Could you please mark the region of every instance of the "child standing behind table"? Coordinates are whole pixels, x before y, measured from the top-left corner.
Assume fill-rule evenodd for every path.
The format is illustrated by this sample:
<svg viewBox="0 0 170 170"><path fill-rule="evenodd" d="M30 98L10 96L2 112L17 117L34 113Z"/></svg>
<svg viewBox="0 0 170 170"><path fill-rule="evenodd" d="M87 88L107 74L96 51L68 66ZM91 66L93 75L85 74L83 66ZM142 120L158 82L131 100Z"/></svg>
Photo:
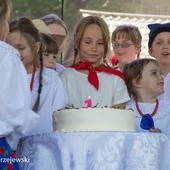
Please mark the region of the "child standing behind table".
<svg viewBox="0 0 170 170"><path fill-rule="evenodd" d="M112 36L112 43L113 51L117 59L116 63L115 63L120 69L123 65L132 61L139 58L140 56L141 49L142 37L138 27L137 27L133 25L120 25L113 31ZM111 59L112 61L112 58Z"/></svg>
<svg viewBox="0 0 170 170"><path fill-rule="evenodd" d="M80 62L74 64L69 68L63 71L60 75L61 78L67 92L69 100L69 104L75 107L86 107L85 100L90 96L92 100L92 106L103 107L107 106L108 107L124 107L124 103L128 101L129 99L126 86L124 80L124 76L120 71L112 69L104 65L104 61L108 51L109 45L109 31L108 27L102 18L95 16L89 16L84 18L83 18L77 26L75 32L75 58L79 58Z"/></svg>
<svg viewBox="0 0 170 170"><path fill-rule="evenodd" d="M150 30L149 37L148 48L149 46L149 54L156 59L160 66L163 74L165 76L164 80L165 78L164 88L165 92L159 96L159 100L160 99L168 100L170 103L170 22L162 24L154 23L156 24L149 24L148 26Z"/></svg>
<svg viewBox="0 0 170 170"><path fill-rule="evenodd" d="M170 134L170 105L163 100L158 101L157 97L164 92L164 78L160 69L159 65L156 60L148 58L143 58L145 59L140 59L133 61L130 63L125 65L123 69L123 72L125 76L128 90L129 94L130 95L132 99L127 103L126 108L127 109L131 109L135 112L136 116L136 130L139 132L162 132L168 134Z"/></svg>
<svg viewBox="0 0 170 170"><path fill-rule="evenodd" d="M68 39L68 30L66 25L62 19L55 14L48 14L44 16L41 19L48 27L51 32L52 37L55 39L56 39L59 49L59 51L57 55L57 61L58 63L56 63L56 70L57 72L64 69L66 68L61 64L58 64L64 62L63 60L64 54L63 56L63 51L65 51L66 45L66 43Z"/></svg>
<svg viewBox="0 0 170 170"><path fill-rule="evenodd" d="M57 43L54 38L48 35L44 34L41 35L42 39L42 48L43 62L43 66L54 70L59 74L65 69L67 68L60 66L62 67L56 67L56 63L57 55L59 51L59 49Z"/></svg>
<svg viewBox="0 0 170 170"><path fill-rule="evenodd" d="M10 23L10 31L7 37L7 41L16 48L18 49L21 55L21 59L27 71L29 82L30 80L30 88L32 96L31 101L31 105L33 109L40 117L37 125L29 134L29 136L25 137L19 144L16 153L19 157L29 157L31 162L26 163L22 163L20 169L24 170L25 169L32 169L31 167L35 162L35 169L38 169L36 160L31 158L36 157L38 160L41 156L41 153L38 152L38 146L32 153L30 148L33 147L32 143L34 143L34 146L42 143L40 142L45 142L48 137L53 130L52 121L52 117L53 111L64 108L67 103L67 96L65 90L61 81L58 75L54 70L43 67L42 49L40 36L39 32L32 22L32 21L27 18L20 18Z"/></svg>
<svg viewBox="0 0 170 170"><path fill-rule="evenodd" d="M42 48L41 44L40 35L38 30L28 18L21 18L10 23L10 31L7 37L7 41L16 48L18 49L21 55L21 59L26 69L28 74L28 78L30 81L30 87L32 95L32 100L31 105L34 111L36 111L40 116L39 123L31 134L36 134L47 133L52 132L52 114L55 110L64 108L67 103L67 96L65 90L61 81L56 72L51 69L43 68Z"/></svg>
<svg viewBox="0 0 170 170"><path fill-rule="evenodd" d="M57 37L55 37L55 39L52 37L51 32L50 30L42 20L38 19L31 20L35 26L39 31L41 35L42 45L42 49L41 47L42 53L43 63L43 67L50 68L57 71L58 75L64 68L65 70L65 67L61 65L61 67L56 67L56 63L58 65L56 62L57 55L59 51L59 48L57 42Z"/></svg>

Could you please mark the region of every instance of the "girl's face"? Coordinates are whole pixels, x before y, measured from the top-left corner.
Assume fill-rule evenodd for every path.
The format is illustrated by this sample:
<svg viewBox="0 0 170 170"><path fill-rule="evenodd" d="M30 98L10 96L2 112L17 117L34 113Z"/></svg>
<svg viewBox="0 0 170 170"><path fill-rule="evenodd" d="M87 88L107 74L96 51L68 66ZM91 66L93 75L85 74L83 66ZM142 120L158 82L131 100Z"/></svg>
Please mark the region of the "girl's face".
<svg viewBox="0 0 170 170"><path fill-rule="evenodd" d="M99 66L101 62L101 58L102 59L105 57L104 44L102 33L102 32L101 28L97 25L96 24L92 24L88 26L85 29L80 46L80 48L78 50L78 54L80 58L81 61L87 61L91 63L94 67Z"/></svg>
<svg viewBox="0 0 170 170"><path fill-rule="evenodd" d="M144 94L146 94L151 96L156 97L164 92L164 78L161 72L160 67L156 64L152 62L150 62L146 65L145 65L142 73L142 77L140 81L141 87L143 90Z"/></svg>
<svg viewBox="0 0 170 170"><path fill-rule="evenodd" d="M162 70L163 70L164 67L169 67L170 69L170 32L161 32L163 33L159 33L155 38L152 44L152 46L149 50L149 54L154 57L155 57L155 58L159 64Z"/></svg>
<svg viewBox="0 0 170 170"><path fill-rule="evenodd" d="M44 52L43 55L43 66L48 68L55 69L56 67L56 58L57 58L55 54L51 54Z"/></svg>
<svg viewBox="0 0 170 170"><path fill-rule="evenodd" d="M7 42L17 49L20 53L21 57L21 60L26 68L28 67L26 66L33 65L34 53L26 38L18 31L14 32L10 32L7 36Z"/></svg>
<svg viewBox="0 0 170 170"><path fill-rule="evenodd" d="M130 39L126 39L124 36L120 36L119 39L117 37L112 43L114 53L116 56L119 62L120 67L121 66L126 63L130 63L131 61L135 60L137 55L140 51L140 47L136 47Z"/></svg>

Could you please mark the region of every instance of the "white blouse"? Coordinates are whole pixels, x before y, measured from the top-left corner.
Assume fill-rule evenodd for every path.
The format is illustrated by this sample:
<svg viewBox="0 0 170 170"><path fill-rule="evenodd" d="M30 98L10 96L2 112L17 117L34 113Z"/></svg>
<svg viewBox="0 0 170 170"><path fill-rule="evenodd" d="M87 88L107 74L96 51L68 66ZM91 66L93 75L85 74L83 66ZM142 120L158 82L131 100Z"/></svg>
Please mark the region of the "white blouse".
<svg viewBox="0 0 170 170"><path fill-rule="evenodd" d="M57 72L51 69L47 68L43 68L43 76L42 87L42 91L40 95L40 104L39 109L37 113L40 117L36 126L29 134L30 135L46 133L52 132L53 131L52 122L52 115L54 111L64 108L67 104L68 100L66 93L66 92L60 78L59 77ZM33 85L32 96L31 103L31 107L32 109L37 99L39 84L39 69L38 69L35 74L35 78ZM30 81L31 83L32 74L28 74L29 83Z"/></svg>
<svg viewBox="0 0 170 170"><path fill-rule="evenodd" d="M109 107L118 104L127 102L129 99L129 95L128 95L126 86L123 80L119 77L112 74L107 74L103 72L97 73L99 80L99 88L97 91L88 81L87 75L75 70L75 69L71 68L67 68L67 69L62 71L60 74L62 81L68 95L69 102L67 102L71 105L74 104L74 107L86 107L85 100L87 100L89 96L91 97L92 101L92 106L103 107L107 106Z"/></svg>
<svg viewBox="0 0 170 170"><path fill-rule="evenodd" d="M160 100L159 102L158 109L155 115L152 117L154 121L155 128L159 128L163 133L170 134L170 103L163 100ZM136 118L136 130L139 132L150 132L147 130L145 130L140 127L140 124L142 117L138 112L136 106L135 101L132 100L128 102L126 106L126 109L131 109L135 112ZM155 103L146 103L138 102L140 109L141 110L143 114L152 114L153 111L155 107Z"/></svg>
<svg viewBox="0 0 170 170"><path fill-rule="evenodd" d="M37 114L30 109L30 105L31 97L29 85L26 71L21 61L20 60L20 56L17 50L16 51L13 47L2 41L0 41L0 81L1 79L0 88L0 137L7 137L8 142L12 147L15 142L15 137L17 138L16 141L18 141L18 137L27 134L35 125L39 117Z"/></svg>
<svg viewBox="0 0 170 170"><path fill-rule="evenodd" d="M169 73L165 76L164 81L164 93L159 96L159 100L160 99L166 100L170 102L170 73Z"/></svg>

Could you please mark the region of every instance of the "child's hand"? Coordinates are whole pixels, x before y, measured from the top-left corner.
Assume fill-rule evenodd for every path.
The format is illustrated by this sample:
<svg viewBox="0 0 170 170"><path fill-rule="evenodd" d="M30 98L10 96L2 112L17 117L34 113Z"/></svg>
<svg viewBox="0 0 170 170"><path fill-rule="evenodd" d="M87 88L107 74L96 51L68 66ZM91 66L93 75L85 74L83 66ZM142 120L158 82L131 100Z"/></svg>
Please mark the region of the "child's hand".
<svg viewBox="0 0 170 170"><path fill-rule="evenodd" d="M119 104L112 106L111 107L111 108L120 109L125 109L125 103L121 103L123 104Z"/></svg>
<svg viewBox="0 0 170 170"><path fill-rule="evenodd" d="M161 133L161 130L158 128L151 128L150 127L149 132L160 133Z"/></svg>

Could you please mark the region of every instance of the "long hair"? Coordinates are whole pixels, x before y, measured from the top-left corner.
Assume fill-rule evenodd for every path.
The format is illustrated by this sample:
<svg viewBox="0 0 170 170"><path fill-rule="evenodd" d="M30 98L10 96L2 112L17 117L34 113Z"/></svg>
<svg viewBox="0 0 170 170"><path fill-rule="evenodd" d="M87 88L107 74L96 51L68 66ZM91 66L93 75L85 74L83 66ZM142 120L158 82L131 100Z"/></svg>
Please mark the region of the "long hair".
<svg viewBox="0 0 170 170"><path fill-rule="evenodd" d="M34 54L33 66L40 67L39 79L39 83L38 94L37 99L33 107L33 109L36 113L37 112L39 107L40 101L40 96L42 89L42 85L43 77L42 79L43 66L43 62L41 46L40 45L40 49L38 55L35 47L37 42L41 42L41 37L39 32L30 19L23 17L16 20L14 21L9 24L10 30L10 32L14 32L16 31L20 32L23 37L25 37L25 38L29 44Z"/></svg>
<svg viewBox="0 0 170 170"><path fill-rule="evenodd" d="M94 24L98 25L101 29L104 43L105 56L108 52L110 39L109 34L109 29L106 23L101 17L95 16L89 16L84 18L78 23L78 25L76 27L75 33L74 37L75 43L77 46L78 47L74 49L75 51L75 58L77 57L78 51L80 47L82 40L84 32L87 26Z"/></svg>

